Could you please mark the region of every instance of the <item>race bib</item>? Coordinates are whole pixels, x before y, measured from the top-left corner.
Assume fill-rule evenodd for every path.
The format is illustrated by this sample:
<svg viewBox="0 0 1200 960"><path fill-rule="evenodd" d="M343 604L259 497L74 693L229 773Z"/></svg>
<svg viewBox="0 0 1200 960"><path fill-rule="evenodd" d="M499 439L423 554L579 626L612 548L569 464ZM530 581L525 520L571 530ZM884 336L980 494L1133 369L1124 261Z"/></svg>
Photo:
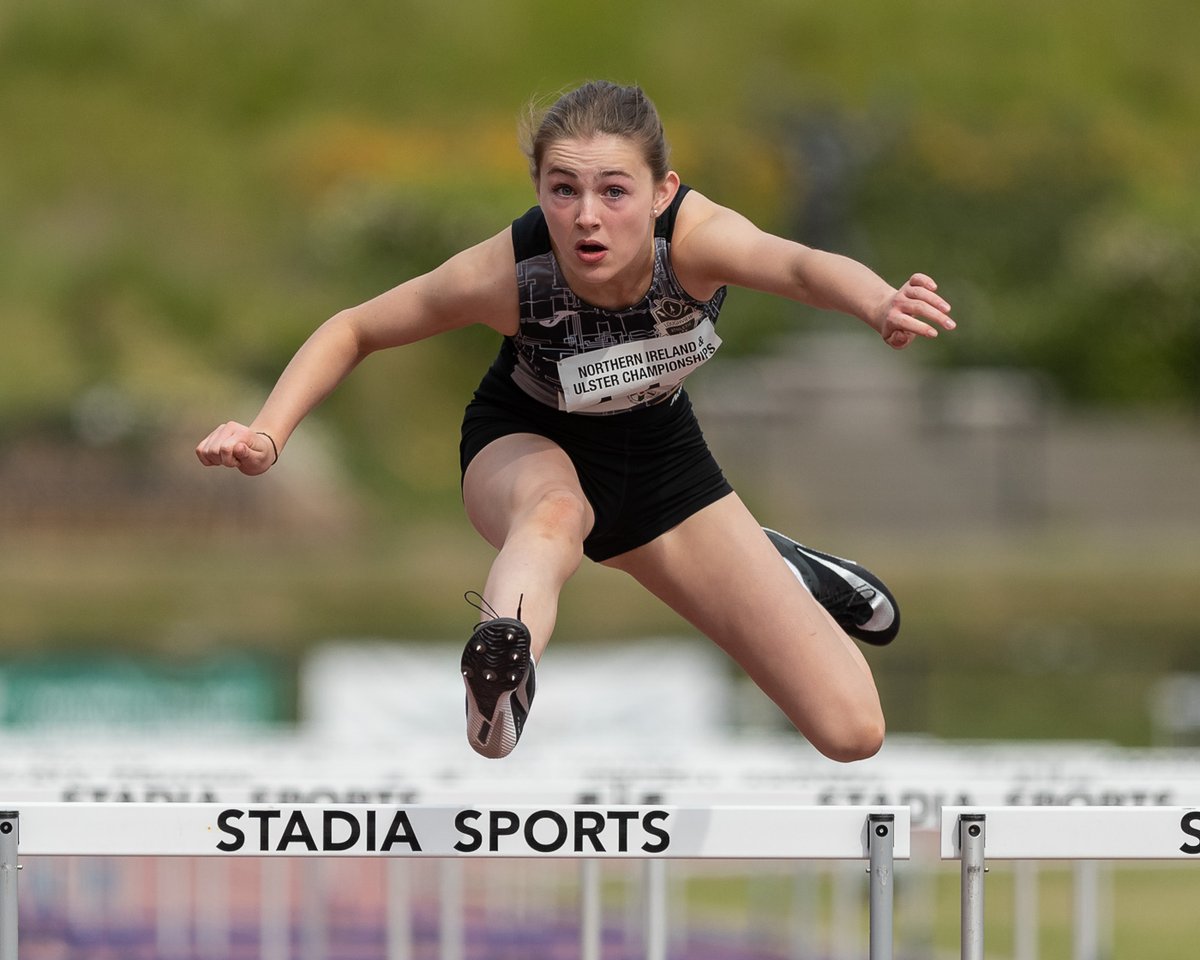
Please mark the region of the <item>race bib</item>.
<svg viewBox="0 0 1200 960"><path fill-rule="evenodd" d="M691 372L710 358L722 343L710 319L705 319L691 330L658 338L630 342L591 351L561 360L557 364L565 408L569 411L605 412L626 409L646 403L657 396L671 391Z"/></svg>

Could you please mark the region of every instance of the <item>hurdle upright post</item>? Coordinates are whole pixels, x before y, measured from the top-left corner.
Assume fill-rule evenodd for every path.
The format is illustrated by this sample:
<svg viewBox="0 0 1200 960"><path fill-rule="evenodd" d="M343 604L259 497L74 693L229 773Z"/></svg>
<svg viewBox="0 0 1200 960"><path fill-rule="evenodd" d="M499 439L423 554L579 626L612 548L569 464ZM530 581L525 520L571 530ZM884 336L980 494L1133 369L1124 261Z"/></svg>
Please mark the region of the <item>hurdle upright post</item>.
<svg viewBox="0 0 1200 960"><path fill-rule="evenodd" d="M961 960L984 960L984 893L986 816L981 814L964 814L959 816L958 825L961 856Z"/></svg>
<svg viewBox="0 0 1200 960"><path fill-rule="evenodd" d="M868 844L870 883L869 906L869 960L891 960L893 953L893 917L894 895L893 868L895 815L878 813L868 815Z"/></svg>
<svg viewBox="0 0 1200 960"><path fill-rule="evenodd" d="M0 960L18 960L18 873L20 868L18 860L19 817L17 811L0 811Z"/></svg>
<svg viewBox="0 0 1200 960"><path fill-rule="evenodd" d="M644 925L645 956L646 960L666 960L668 936L667 873L665 860L652 858L645 861L644 872Z"/></svg>
<svg viewBox="0 0 1200 960"><path fill-rule="evenodd" d="M581 860L580 885L581 915L580 944L580 960L601 960L602 921L601 912L602 903L600 862L592 858Z"/></svg>

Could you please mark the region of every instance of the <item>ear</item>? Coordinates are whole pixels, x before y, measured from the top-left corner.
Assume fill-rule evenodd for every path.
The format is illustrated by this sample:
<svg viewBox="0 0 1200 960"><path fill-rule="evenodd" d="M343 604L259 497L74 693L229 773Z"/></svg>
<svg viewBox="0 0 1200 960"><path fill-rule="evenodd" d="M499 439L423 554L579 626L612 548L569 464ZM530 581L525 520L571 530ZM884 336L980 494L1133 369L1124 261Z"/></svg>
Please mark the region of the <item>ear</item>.
<svg viewBox="0 0 1200 960"><path fill-rule="evenodd" d="M676 171L670 170L662 181L655 185L652 211L655 217L664 213L676 196L680 185L680 181Z"/></svg>

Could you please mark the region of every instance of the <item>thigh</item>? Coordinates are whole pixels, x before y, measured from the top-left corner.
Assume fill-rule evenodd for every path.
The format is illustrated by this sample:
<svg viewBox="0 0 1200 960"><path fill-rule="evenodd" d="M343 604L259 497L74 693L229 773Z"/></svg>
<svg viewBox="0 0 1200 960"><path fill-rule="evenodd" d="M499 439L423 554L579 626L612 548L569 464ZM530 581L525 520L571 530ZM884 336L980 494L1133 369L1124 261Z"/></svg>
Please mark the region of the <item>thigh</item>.
<svg viewBox="0 0 1200 960"><path fill-rule="evenodd" d="M582 490L577 473L569 457L558 445L544 436L528 433L512 433L488 443L467 465L463 478L463 497L467 515L478 532L497 549L502 547L515 520L524 512L549 497L560 496L575 498L583 505L584 529L581 536L587 536L595 522L594 512Z"/></svg>
<svg viewBox="0 0 1200 960"><path fill-rule="evenodd" d="M626 571L727 652L820 750L841 757L874 750L861 746L882 735L882 717L874 682L860 650L794 577L737 494L729 494L651 542L608 561L608 565Z"/></svg>

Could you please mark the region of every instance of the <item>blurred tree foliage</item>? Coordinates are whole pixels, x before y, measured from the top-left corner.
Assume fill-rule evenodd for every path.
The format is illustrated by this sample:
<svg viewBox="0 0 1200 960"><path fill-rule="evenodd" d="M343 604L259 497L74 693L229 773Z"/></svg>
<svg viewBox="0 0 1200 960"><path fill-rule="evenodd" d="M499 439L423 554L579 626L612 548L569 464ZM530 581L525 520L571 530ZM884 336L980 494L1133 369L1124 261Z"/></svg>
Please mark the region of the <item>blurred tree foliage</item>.
<svg viewBox="0 0 1200 960"><path fill-rule="evenodd" d="M1076 403L1133 404L1195 413L1200 403L1200 204L1192 181L1200 163L1200 27L1189 0L1014 1L990 6L935 0L838 5L756 0L737 17L705 0L672 17L655 4L616 2L603 11L533 0L505 4L363 0L342 10L311 0L283 3L89 4L71 0L18 0L0 10L0 301L6 364L0 383L0 438L37 430L77 432L79 402L99 388L119 391L132 411L129 430L205 430L223 418L249 418L290 353L320 320L501 229L533 200L514 132L521 105L595 75L644 84L663 110L683 179L777 231L864 258L897 283L917 268L937 275L961 320L961 330L924 355L934 363L1019 365L1039 369ZM476 327L369 362L324 409L359 477L394 492L457 489L453 438L460 408L496 347L495 335ZM728 351L759 350L788 325L827 322L790 304L738 293L726 311Z"/></svg>

